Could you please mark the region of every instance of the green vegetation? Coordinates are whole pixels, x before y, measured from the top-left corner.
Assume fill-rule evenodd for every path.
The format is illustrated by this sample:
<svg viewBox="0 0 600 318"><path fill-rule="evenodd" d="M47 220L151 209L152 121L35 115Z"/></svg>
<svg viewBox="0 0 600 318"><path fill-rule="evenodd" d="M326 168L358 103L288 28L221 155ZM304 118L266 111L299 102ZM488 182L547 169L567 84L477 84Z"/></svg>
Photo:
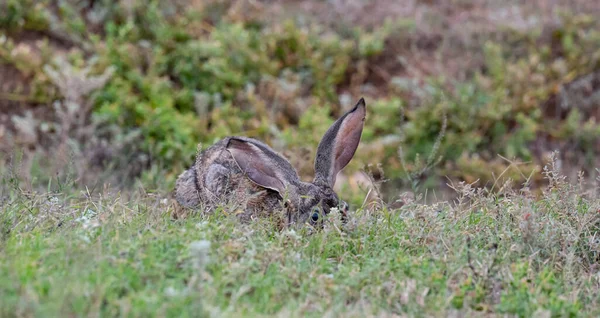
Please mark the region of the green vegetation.
<svg viewBox="0 0 600 318"><path fill-rule="evenodd" d="M172 209L167 200L139 190L126 195L105 190L96 193L71 191L27 194L5 184L6 198L0 216L0 278L0 315L5 316L252 316L263 315L320 317L327 314L357 317L376 315L443 316L454 312L470 316L491 313L521 316L597 316L600 312L600 291L597 273L599 257L600 202L597 197L565 182L554 164L545 172L551 184L538 200L526 190L513 193L510 186L494 193L457 184L457 201L425 205L411 200L398 209L368 206L354 210L348 225L340 224L338 211L331 214L323 232L279 230L267 219L247 225L239 224L226 208L209 216L193 216L180 220L171 220Z"/></svg>
<svg viewBox="0 0 600 318"><path fill-rule="evenodd" d="M289 151L291 156L314 151L319 136L333 117L341 112L342 93L352 93L344 108L360 95L367 96L369 112L362 149L348 171L355 170L368 163L384 165L387 177L398 182L408 172L419 170L418 157L427 155L439 136L443 118L447 116L447 129L439 147L440 164L427 175L434 181L445 175L470 182L480 179L483 185L495 179L489 171L522 181L543 162L545 155L567 143L577 167L594 168L600 134L594 110L598 98L578 87L595 87L600 65L600 31L597 18L579 13L551 13L551 23L524 28L509 24L489 31L466 31L460 40L448 30L432 48L421 48L418 43L438 34L427 34L408 18L386 19L375 26L328 24L308 16L269 18L269 6L242 2L165 2L161 1L125 2L97 1L87 7L62 0L57 8L49 1L8 1L0 17L0 61L27 77L10 95L25 101L19 108L42 107L53 113L52 101L65 97L44 71L44 65L52 65L55 56L65 56L75 68L91 67L92 74L114 69L108 81L89 96L97 141L87 146L96 150L99 144L108 145L103 160L116 161L129 154L148 159L139 164L166 169L169 181L191 160L198 143L209 144L229 133L257 137ZM420 63L431 63L441 68L452 56L464 53L464 61L476 60L469 69L441 70L418 77ZM36 32L45 42L20 41L22 36ZM518 171L498 155L511 160L530 162ZM305 176L311 173L309 161L296 163ZM48 128L55 124L49 115L42 118ZM403 147L403 159L398 157L397 147ZM436 186L436 182L427 182L426 187ZM38 134L53 133L51 128Z"/></svg>

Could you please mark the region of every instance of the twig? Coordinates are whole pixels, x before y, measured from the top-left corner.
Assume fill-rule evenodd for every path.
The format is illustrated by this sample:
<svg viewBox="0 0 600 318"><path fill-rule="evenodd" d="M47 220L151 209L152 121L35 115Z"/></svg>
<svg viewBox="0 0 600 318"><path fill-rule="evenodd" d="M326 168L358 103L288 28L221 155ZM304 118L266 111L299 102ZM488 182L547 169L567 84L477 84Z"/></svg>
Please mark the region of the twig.
<svg viewBox="0 0 600 318"><path fill-rule="evenodd" d="M47 103L51 100L41 98L37 98L25 95L16 94L12 93L6 93L0 92L0 99L5 100L20 102L28 102L43 103Z"/></svg>
<svg viewBox="0 0 600 318"><path fill-rule="evenodd" d="M470 236L467 236L466 242L467 244L467 252L468 264L473 273L473 275L479 279L480 277L480 275L476 270L473 264L472 263L471 252L470 254L471 246L471 240Z"/></svg>

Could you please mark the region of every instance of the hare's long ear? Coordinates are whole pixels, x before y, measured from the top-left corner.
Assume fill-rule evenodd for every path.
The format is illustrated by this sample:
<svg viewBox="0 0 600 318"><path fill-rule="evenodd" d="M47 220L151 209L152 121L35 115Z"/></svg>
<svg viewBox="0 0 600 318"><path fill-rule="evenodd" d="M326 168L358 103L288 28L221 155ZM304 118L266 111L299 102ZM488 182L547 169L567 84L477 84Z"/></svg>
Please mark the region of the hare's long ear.
<svg viewBox="0 0 600 318"><path fill-rule="evenodd" d="M362 97L353 108L336 121L327 131L320 142L317 151L315 162L315 183L325 183L332 187L334 186L338 172L344 168L350 161L354 155L359 143L363 129L366 112L366 103Z"/></svg>
<svg viewBox="0 0 600 318"><path fill-rule="evenodd" d="M289 184L293 184L299 181L299 177L294 169L288 161L266 145L252 139L239 137L231 137L226 147L231 154L238 165L248 178L260 186L277 191L283 196L286 189Z"/></svg>

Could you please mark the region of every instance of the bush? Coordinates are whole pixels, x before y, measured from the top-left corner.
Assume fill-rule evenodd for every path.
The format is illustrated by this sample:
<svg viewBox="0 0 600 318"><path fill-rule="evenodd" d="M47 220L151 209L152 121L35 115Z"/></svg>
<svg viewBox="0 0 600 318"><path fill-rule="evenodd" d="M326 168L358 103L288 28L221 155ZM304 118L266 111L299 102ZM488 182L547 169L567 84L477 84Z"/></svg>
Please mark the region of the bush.
<svg viewBox="0 0 600 318"><path fill-rule="evenodd" d="M171 177L191 162L198 142L206 146L227 134L242 134L263 139L290 154L304 176L311 174L311 156L320 137L330 123L359 95L366 95L369 110L361 148L348 170L356 170L366 163L382 163L388 177L396 181L415 171L425 171L426 187L442 175L473 182L493 183L499 175L524 181L550 150L567 145L572 147L564 155L584 158L582 165L593 168L600 131L594 109L599 101L582 87L596 88L600 62L598 21L584 15L564 15L553 25L540 30L495 30L495 37L483 32L470 35L475 44L459 48L482 57L482 63L460 79L443 74L434 74L417 79L397 75L413 69L394 45L418 46L430 35L401 19L387 21L367 31L358 26L342 30L314 20L292 19L268 19L259 5L240 15L240 4L147 1L132 4L97 1L90 8L65 1L56 7L45 1L7 2L0 18L0 31L9 35L0 37L0 59L26 76L29 89L23 91L26 100L54 113L49 103L61 97L42 70L55 54L64 55L77 67L96 61L94 72L101 73L109 67L116 69L109 82L93 94L93 121L100 127L112 127L106 143L117 134L127 135L139 131L141 136L126 148L149 155L153 164L167 168ZM30 45L16 42L20 33L34 30L52 38L38 53ZM435 163L441 160L435 169L422 170L421 163L434 150ZM444 119L447 124L442 140L438 142ZM434 46L433 53L446 54ZM403 159L397 156L401 145Z"/></svg>

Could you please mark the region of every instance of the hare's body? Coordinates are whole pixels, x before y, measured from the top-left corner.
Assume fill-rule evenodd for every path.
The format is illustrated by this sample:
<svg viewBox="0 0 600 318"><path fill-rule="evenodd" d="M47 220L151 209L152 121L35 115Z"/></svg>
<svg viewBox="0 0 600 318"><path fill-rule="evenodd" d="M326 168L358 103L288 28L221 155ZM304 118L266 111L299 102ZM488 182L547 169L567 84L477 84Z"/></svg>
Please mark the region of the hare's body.
<svg viewBox="0 0 600 318"><path fill-rule="evenodd" d="M240 137L226 137L198 154L194 165L179 176L177 183L176 199L183 206L189 208L201 207L206 212L211 211L220 205L225 206L229 209L244 211L240 216L245 219L260 215L263 212L269 212L281 208L281 200L277 192L260 186L253 182L244 174L232 155L226 148L231 138L256 141L252 139Z"/></svg>
<svg viewBox="0 0 600 318"><path fill-rule="evenodd" d="M337 174L351 159L358 145L364 120L365 110L364 100L361 99L355 107L332 125L323 138L319 146L315 163L315 180L310 183L301 181L289 161L258 140L244 137L226 137L198 154L194 165L180 175L176 183L175 196L179 204L186 208L202 208L205 212L212 211L220 205L231 211L240 211L239 216L244 220L285 210L286 223L304 224L308 221L315 224L333 207L338 207L340 202L332 188Z"/></svg>

